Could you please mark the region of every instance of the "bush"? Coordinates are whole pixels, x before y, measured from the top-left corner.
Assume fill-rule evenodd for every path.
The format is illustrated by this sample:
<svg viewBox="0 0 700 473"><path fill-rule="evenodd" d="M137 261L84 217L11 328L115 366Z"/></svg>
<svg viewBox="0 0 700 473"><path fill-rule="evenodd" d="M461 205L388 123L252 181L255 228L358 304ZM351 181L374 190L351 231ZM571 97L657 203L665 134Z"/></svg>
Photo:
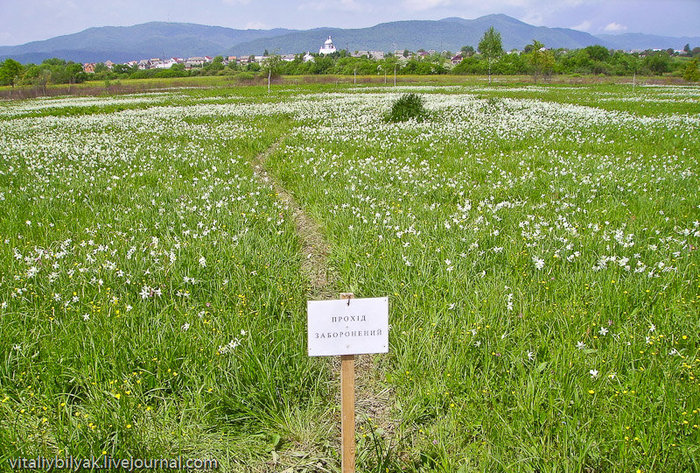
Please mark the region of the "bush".
<svg viewBox="0 0 700 473"><path fill-rule="evenodd" d="M411 93L402 95L399 99L395 100L389 113L386 117L386 121L395 123L406 121L410 119L421 121L428 117L428 113L424 106L424 101L422 97L413 93Z"/></svg>
<svg viewBox="0 0 700 473"><path fill-rule="evenodd" d="M254 73L247 71L242 71L244 72L237 73L235 76L237 80L242 82L247 81L252 81L256 79L256 75Z"/></svg>
<svg viewBox="0 0 700 473"><path fill-rule="evenodd" d="M683 74L684 79L690 82L695 82L700 81L700 72L698 69L698 60L697 58L689 62L686 67Z"/></svg>

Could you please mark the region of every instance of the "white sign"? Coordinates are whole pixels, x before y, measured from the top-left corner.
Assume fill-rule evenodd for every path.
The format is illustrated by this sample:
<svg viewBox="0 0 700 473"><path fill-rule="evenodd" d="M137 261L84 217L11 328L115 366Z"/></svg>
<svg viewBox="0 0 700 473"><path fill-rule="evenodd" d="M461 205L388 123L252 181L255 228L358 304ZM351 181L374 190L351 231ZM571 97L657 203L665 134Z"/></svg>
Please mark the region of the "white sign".
<svg viewBox="0 0 700 473"><path fill-rule="evenodd" d="M308 301L308 356L327 356L378 353L388 353L388 297L380 298L349 299L322 301Z"/></svg>

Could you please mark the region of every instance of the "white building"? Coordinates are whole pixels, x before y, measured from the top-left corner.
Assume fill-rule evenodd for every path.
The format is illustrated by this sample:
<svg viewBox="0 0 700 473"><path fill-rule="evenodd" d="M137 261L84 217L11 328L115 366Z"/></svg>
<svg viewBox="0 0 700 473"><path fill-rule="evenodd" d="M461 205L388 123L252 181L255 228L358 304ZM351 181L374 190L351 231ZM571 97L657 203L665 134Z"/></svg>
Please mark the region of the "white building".
<svg viewBox="0 0 700 473"><path fill-rule="evenodd" d="M328 55L336 52L336 48L333 44L331 37L329 36L327 40L325 42L323 47L319 50L319 54Z"/></svg>
<svg viewBox="0 0 700 473"><path fill-rule="evenodd" d="M190 57L185 60L185 65L187 68L203 66L206 61L206 57Z"/></svg>
<svg viewBox="0 0 700 473"><path fill-rule="evenodd" d="M178 58L168 58L170 59L165 59L154 65L153 68L168 69L172 67L173 65L177 64L182 63L182 59Z"/></svg>

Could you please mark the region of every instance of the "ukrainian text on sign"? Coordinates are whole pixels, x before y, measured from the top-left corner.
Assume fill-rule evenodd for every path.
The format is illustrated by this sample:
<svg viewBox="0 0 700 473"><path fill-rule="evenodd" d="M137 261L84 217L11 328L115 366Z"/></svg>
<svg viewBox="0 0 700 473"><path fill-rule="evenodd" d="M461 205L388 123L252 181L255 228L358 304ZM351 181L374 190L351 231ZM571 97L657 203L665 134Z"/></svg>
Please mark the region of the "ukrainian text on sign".
<svg viewBox="0 0 700 473"><path fill-rule="evenodd" d="M388 297L377 298L354 299L321 301L308 301L308 356L326 356L377 353L388 353Z"/></svg>

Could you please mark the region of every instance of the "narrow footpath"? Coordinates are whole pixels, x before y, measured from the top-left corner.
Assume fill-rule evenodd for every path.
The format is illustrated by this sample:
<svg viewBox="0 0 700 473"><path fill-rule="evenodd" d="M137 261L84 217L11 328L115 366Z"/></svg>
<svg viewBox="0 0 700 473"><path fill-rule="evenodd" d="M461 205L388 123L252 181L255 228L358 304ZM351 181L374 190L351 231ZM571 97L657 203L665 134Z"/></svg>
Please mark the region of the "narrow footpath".
<svg viewBox="0 0 700 473"><path fill-rule="evenodd" d="M302 263L302 269L309 279L311 285L309 296L311 300L318 300L336 298L338 294L333 291L335 277L327 263L330 248L323 236L319 225L304 211L291 194L274 178L268 172L265 165L267 159L277 151L284 140L284 135L264 152L256 156L252 163L255 173L262 181L271 185L278 198L291 212L297 232L301 241L303 258Z"/></svg>
<svg viewBox="0 0 700 473"><path fill-rule="evenodd" d="M255 174L264 182L271 185L278 198L290 211L302 246L302 271L309 277L310 286L308 296L309 300L337 299L341 291L337 286L337 274L328 264L328 257L330 253L330 246L325 239L318 223L306 213L294 198L267 170L266 161L279 150L286 136L282 136L265 151L256 156L252 163ZM391 418L391 407L394 402L394 391L382 382L381 374L376 368L372 355L357 355L355 372L356 408L356 419L358 427L368 421L373 428L381 428L391 437L396 431L398 422ZM332 365L332 371L335 383L340 369L340 357L332 357L328 360ZM336 393L336 406L340 405L340 389Z"/></svg>

